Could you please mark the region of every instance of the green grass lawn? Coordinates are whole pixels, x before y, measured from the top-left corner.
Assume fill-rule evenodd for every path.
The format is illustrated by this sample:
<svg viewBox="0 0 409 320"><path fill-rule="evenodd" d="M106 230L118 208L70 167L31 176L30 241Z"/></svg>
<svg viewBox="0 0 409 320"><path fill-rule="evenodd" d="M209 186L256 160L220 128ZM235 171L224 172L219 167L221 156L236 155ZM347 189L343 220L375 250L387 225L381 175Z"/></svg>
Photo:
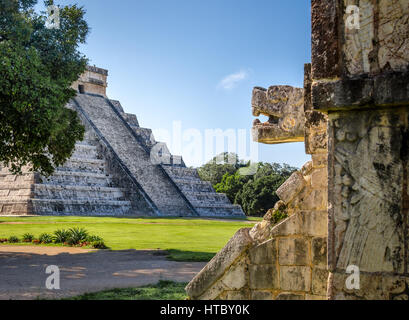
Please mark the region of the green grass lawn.
<svg viewBox="0 0 409 320"><path fill-rule="evenodd" d="M41 217L0 217L0 238L7 238L13 235L21 237L26 233L30 233L37 237L42 233L52 233L58 229L68 229L74 227L86 228L91 234L100 236L104 239L107 246L114 250L135 249L139 250L148 249L155 249L168 250L170 254L169 258L178 261L209 261L227 242L238 229L245 227L252 227L260 218L249 218L245 220L219 220L192 218L128 218L106 217ZM16 224L8 224L11 222Z"/></svg>
<svg viewBox="0 0 409 320"><path fill-rule="evenodd" d="M161 281L155 285L150 285L134 288L116 289L93 293L88 293L78 296L63 300L185 300L187 297L186 293L184 289L187 283L179 283L168 281Z"/></svg>

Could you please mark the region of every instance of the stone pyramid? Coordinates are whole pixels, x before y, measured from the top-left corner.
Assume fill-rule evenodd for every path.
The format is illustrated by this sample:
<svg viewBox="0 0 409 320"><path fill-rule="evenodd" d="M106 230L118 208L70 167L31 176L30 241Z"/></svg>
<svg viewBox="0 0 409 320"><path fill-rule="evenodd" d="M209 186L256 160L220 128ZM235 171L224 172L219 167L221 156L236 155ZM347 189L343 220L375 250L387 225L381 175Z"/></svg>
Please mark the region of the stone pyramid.
<svg viewBox="0 0 409 320"><path fill-rule="evenodd" d="M77 143L75 151L70 159L61 167L57 168L53 176L46 178L37 173L29 172L28 168L24 169L22 175L17 176L10 173L7 168L0 167L0 215L69 215L102 216L217 216L225 217L244 216L241 207L230 203L226 195L215 192L211 184L200 179L196 169L187 168L181 156L172 156L164 143L156 142L150 129L141 128L135 115L125 113L119 101L107 99L106 93L108 70L87 66L87 70L73 86L78 92L77 96L66 106L77 111L86 129L85 139Z"/></svg>

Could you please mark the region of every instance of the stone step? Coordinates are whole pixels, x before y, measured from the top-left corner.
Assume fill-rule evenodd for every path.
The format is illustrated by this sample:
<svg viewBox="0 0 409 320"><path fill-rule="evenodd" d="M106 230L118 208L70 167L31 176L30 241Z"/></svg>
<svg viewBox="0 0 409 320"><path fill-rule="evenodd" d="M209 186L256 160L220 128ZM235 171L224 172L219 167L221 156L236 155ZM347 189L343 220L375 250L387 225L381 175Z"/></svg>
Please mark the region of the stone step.
<svg viewBox="0 0 409 320"><path fill-rule="evenodd" d="M138 136L141 140L144 145L149 149L150 149L158 142L156 142L151 129L146 128L142 128L138 126L134 125L131 125L131 126L133 130Z"/></svg>
<svg viewBox="0 0 409 320"><path fill-rule="evenodd" d="M188 192L190 193L185 193L186 196L191 203L195 206L195 204L225 204L231 206L231 204L229 200L226 195L222 193L210 192Z"/></svg>
<svg viewBox="0 0 409 320"><path fill-rule="evenodd" d="M31 189L32 184L30 183L23 183L25 182L19 183L1 182L0 183L0 192L6 190L16 190L27 189Z"/></svg>
<svg viewBox="0 0 409 320"><path fill-rule="evenodd" d="M77 143L75 147L75 151L73 153L72 158L76 158L81 159L85 158L86 159L97 159L97 147L89 144L79 144Z"/></svg>
<svg viewBox="0 0 409 320"><path fill-rule="evenodd" d="M24 173L21 175L14 175L9 172L5 172L5 171L1 173L0 174L0 183L22 184L29 183L34 181L34 174L32 173Z"/></svg>
<svg viewBox="0 0 409 320"><path fill-rule="evenodd" d="M35 214L40 215L72 215L95 216L107 216L128 215L132 213L130 201L106 201L96 200L67 200L45 199L33 199L32 203Z"/></svg>
<svg viewBox="0 0 409 320"><path fill-rule="evenodd" d="M105 171L105 160L94 159L76 158L71 158L62 166L57 168L58 171L79 171L83 172L100 173L104 173Z"/></svg>
<svg viewBox="0 0 409 320"><path fill-rule="evenodd" d="M8 199L6 200L0 200L0 216L26 215L31 214L31 206L30 201L19 200L19 201Z"/></svg>
<svg viewBox="0 0 409 320"><path fill-rule="evenodd" d="M111 176L101 173L97 173L77 171L61 171L57 170L54 175L48 178L42 176L42 181L47 184L64 185L92 186L109 187L113 186Z"/></svg>
<svg viewBox="0 0 409 320"><path fill-rule="evenodd" d="M151 161L151 156L148 148L141 148L144 144L135 132L135 125L132 129L127 122L122 117L118 117L118 112L105 97L84 94L80 94L75 97L74 101L76 105L80 110L92 123L98 129L98 133L103 136L105 141L119 159L122 165L126 167L129 175L133 181L138 183L135 187L140 187L142 193L147 196L144 198L145 204L150 207L156 207L158 214L167 215L182 215L189 216L194 214L189 204L178 188L169 181L168 177L158 165Z"/></svg>
<svg viewBox="0 0 409 320"><path fill-rule="evenodd" d="M163 167L169 175L170 177L174 179L195 180L199 180L200 182L200 178L196 169L181 167L173 166L175 167L169 166L163 166Z"/></svg>
<svg viewBox="0 0 409 320"><path fill-rule="evenodd" d="M182 167L186 168L186 166L184 162L183 157L179 155L172 155L171 158L171 162L172 166L177 167Z"/></svg>
<svg viewBox="0 0 409 320"><path fill-rule="evenodd" d="M0 187L0 201L4 201L9 200L13 201L28 200L33 195L33 191L31 185L9 185L1 184Z"/></svg>
<svg viewBox="0 0 409 320"><path fill-rule="evenodd" d="M174 178L173 181L177 184L181 191L185 193L190 192L214 192L214 190L211 183L207 181L196 180L186 179L180 179Z"/></svg>
<svg viewBox="0 0 409 320"><path fill-rule="evenodd" d="M93 141L94 141L95 137L95 135L92 131L88 130L87 130L84 135L84 140L81 142L89 143Z"/></svg>
<svg viewBox="0 0 409 320"><path fill-rule="evenodd" d="M123 189L118 188L91 186L62 185L42 184L34 184L34 195L36 199L61 199L84 200L123 200L124 196Z"/></svg>
<svg viewBox="0 0 409 320"><path fill-rule="evenodd" d="M194 207L199 214L199 215L204 216L212 217L213 216L239 216L243 217L244 215L242 210L240 206L238 205L198 205Z"/></svg>

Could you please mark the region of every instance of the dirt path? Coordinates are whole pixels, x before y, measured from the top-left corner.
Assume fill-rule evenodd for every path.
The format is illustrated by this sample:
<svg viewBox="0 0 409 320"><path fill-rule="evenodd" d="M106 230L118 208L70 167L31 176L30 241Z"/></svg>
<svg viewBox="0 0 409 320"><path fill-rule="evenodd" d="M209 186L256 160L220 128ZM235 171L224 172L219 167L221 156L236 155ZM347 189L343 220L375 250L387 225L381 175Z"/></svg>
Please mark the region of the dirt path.
<svg viewBox="0 0 409 320"><path fill-rule="evenodd" d="M163 252L127 250L121 251L92 251L75 248L51 247L0 246L0 300L17 299L30 299L43 298L50 299L66 297L91 292L101 291L107 289L133 287L155 283L161 280L171 280L181 282L188 282L204 267L205 263L192 263L168 261ZM57 265L60 269L60 290L48 290L45 286L46 280L50 275L45 272L48 265Z"/></svg>

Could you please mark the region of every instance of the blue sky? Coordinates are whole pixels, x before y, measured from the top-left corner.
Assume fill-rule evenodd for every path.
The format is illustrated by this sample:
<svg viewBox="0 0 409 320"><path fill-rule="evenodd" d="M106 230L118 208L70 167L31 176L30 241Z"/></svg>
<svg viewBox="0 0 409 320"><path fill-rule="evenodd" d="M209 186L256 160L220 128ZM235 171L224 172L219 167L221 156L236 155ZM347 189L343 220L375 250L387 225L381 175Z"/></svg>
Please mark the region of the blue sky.
<svg viewBox="0 0 409 320"><path fill-rule="evenodd" d="M285 84L302 87L303 77L303 64L310 61L310 2L302 0L172 0L83 0L71 1L55 0L58 5L77 3L85 7L87 11L86 18L91 29L87 44L80 49L86 54L92 64L109 70L108 97L120 100L126 112L137 114L141 126L154 129L157 140L166 140L172 152L183 155L187 165L199 165L208 159L205 151L201 154L189 152L199 145L199 132L204 140L205 130L220 129L246 130L249 136L253 119L251 112L251 93L254 86L267 87L271 85ZM269 145L256 144L259 161L286 163L300 168L310 157L305 155L303 142L295 144ZM186 141L171 138L179 124ZM170 137L166 137L166 132L170 132ZM248 151L244 156L251 156Z"/></svg>

